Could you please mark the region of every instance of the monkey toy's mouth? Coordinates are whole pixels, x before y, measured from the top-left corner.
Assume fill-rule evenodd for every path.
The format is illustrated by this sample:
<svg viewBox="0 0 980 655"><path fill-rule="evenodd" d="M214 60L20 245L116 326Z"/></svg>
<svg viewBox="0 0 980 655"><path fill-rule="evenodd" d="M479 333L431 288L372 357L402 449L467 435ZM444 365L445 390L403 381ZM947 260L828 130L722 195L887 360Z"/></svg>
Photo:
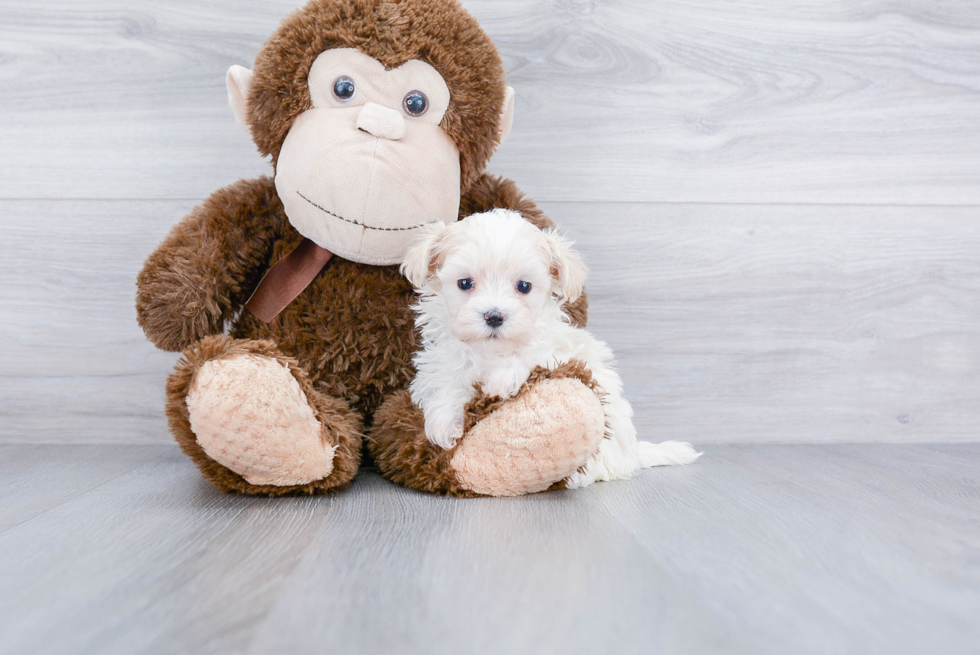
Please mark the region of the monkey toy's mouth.
<svg viewBox="0 0 980 655"><path fill-rule="evenodd" d="M303 193L297 190L296 192L298 196L313 207L330 216L340 220L363 228L368 230L383 231L388 232L413 230L439 221L431 221L411 226L403 227L377 227L364 224L355 220L349 219L328 210L306 197Z"/></svg>

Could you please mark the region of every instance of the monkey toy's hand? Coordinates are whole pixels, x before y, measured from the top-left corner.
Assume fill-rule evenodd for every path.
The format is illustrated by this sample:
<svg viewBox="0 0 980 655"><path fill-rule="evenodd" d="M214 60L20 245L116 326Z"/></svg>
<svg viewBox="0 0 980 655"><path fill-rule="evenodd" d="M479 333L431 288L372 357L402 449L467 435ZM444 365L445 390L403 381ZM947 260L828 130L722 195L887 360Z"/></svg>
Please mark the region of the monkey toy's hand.
<svg viewBox="0 0 980 655"><path fill-rule="evenodd" d="M368 441L372 456L384 475L397 483L423 491L464 496L484 495L509 496L543 491L560 485L573 473L588 462L597 449L605 431L604 412L590 375L581 363L573 361L551 370L536 369L516 394L507 400L482 394L467 405L463 436L454 447L446 449L432 443L425 437L425 421L421 410L413 404L407 392L393 394L375 415L374 424Z"/></svg>
<svg viewBox="0 0 980 655"><path fill-rule="evenodd" d="M252 180L242 180L216 192L181 221L148 258L137 280L137 317L147 336L158 348L170 351L181 351L201 338L222 333L226 322L241 308L268 262L273 235L280 226L276 211L279 206L272 179L263 177Z"/></svg>

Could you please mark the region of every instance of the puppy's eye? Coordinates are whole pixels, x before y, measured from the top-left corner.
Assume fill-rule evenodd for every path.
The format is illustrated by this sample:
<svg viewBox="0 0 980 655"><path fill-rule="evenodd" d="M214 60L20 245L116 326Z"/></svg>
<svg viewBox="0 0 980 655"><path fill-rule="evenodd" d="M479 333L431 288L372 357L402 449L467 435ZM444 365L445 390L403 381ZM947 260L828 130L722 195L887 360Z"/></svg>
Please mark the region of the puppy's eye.
<svg viewBox="0 0 980 655"><path fill-rule="evenodd" d="M532 286L531 283L521 280L516 285L516 290L522 294L528 294L531 290Z"/></svg>
<svg viewBox="0 0 980 655"><path fill-rule="evenodd" d="M457 285L461 290L466 291L473 289L473 280L470 278L465 278L458 280Z"/></svg>
<svg viewBox="0 0 980 655"><path fill-rule="evenodd" d="M417 117L424 114L428 107L427 97L420 91L417 90L407 93L403 100L403 106L405 110L409 115Z"/></svg>
<svg viewBox="0 0 980 655"><path fill-rule="evenodd" d="M349 101L354 95L356 88L354 81L349 76L340 76L335 82L333 88L333 92L336 98L342 101Z"/></svg>

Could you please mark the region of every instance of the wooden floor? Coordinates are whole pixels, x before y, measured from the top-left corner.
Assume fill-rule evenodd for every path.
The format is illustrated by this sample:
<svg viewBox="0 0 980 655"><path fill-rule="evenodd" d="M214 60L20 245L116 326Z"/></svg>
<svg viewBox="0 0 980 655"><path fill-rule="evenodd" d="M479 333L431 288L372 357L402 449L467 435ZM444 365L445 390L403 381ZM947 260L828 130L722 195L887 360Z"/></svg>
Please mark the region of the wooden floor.
<svg viewBox="0 0 980 655"><path fill-rule="evenodd" d="M366 470L348 491L329 498L268 500L216 495L174 446L163 414L163 387L176 355L155 351L135 324L135 277L144 259L174 224L218 187L271 171L229 113L223 79L230 64L249 64L276 24L303 0L0 0L0 653L256 653L772 653L980 654L980 4L975 0L656 0L462 0L498 45L518 100L513 132L491 162L492 172L511 177L576 241L590 267L591 329L615 349L642 439L690 439L707 453L691 467L646 472L634 480L518 499L459 501L406 493Z"/></svg>
<svg viewBox="0 0 980 655"><path fill-rule="evenodd" d="M332 497L268 500L216 494L201 480L195 468L173 446L0 446L0 653L31 653L258 653L477 653L870 654L977 653L980 643L980 445L713 446L693 466L648 470L632 480L514 499L447 499L405 491L367 470L348 491Z"/></svg>

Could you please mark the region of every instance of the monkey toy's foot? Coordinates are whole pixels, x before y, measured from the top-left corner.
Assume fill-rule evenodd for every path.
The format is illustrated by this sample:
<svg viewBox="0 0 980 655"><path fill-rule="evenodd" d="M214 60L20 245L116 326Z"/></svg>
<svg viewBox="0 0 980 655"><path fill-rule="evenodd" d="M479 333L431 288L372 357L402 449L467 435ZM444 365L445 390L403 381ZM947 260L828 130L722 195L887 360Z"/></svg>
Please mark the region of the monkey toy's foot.
<svg viewBox="0 0 980 655"><path fill-rule="evenodd" d="M297 363L281 354L272 342L231 339L227 337L207 337L187 350L167 384L167 412L172 430L182 449L197 463L205 477L220 490L269 495L321 493L346 485L356 472L360 458L362 424L343 401L316 392Z"/></svg>
<svg viewBox="0 0 980 655"><path fill-rule="evenodd" d="M543 491L556 486L585 465L596 451L605 432L603 409L588 373L580 363L569 363L550 371L536 370L513 398L504 401L497 397L480 396L468 405L464 436L453 449L442 449L425 438L423 413L413 404L407 392L400 392L389 398L378 412L368 441L372 455L384 475L399 484L425 491L465 496L483 495L511 496Z"/></svg>

